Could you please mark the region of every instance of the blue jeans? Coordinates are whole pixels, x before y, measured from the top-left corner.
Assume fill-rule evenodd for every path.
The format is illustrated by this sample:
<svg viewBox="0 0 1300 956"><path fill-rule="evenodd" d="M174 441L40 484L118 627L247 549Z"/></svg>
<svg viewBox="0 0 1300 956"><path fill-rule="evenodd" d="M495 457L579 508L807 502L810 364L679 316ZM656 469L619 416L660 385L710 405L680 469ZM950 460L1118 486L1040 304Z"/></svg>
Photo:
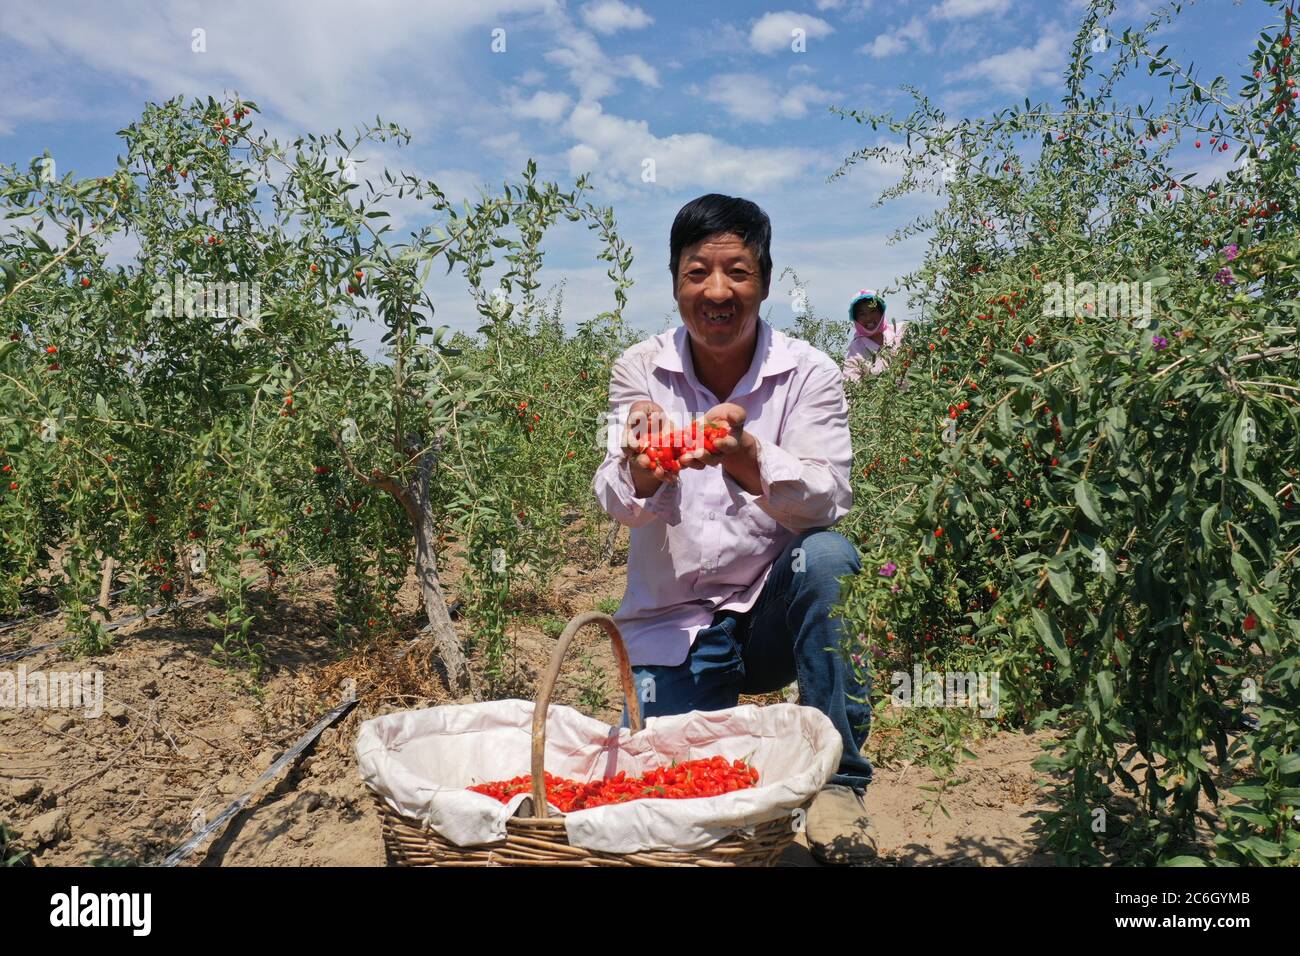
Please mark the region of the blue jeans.
<svg viewBox="0 0 1300 956"><path fill-rule="evenodd" d="M871 716L869 684L857 681L840 650L845 623L828 615L839 597L839 578L860 571L860 560L853 545L836 531L814 530L799 534L776 560L756 605L748 612L719 611L710 626L699 631L685 661L678 665L635 665L632 669L643 718L737 706L739 694L768 694L798 680L799 704L816 708L827 715L843 739L843 754L838 771L829 781L863 792L871 780L873 767L860 751L868 735ZM630 726L625 701L621 726Z"/></svg>

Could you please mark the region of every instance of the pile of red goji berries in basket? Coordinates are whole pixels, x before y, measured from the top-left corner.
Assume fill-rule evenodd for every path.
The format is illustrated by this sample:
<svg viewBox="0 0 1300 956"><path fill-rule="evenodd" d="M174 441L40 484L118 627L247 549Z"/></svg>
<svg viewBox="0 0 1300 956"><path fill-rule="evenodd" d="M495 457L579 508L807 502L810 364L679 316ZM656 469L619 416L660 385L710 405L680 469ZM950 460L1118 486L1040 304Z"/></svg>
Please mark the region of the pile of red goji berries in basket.
<svg viewBox="0 0 1300 956"><path fill-rule="evenodd" d="M686 451L704 450L711 453L715 451L715 441L730 434L730 427L725 421L720 425L696 421L685 429L662 432L641 443L640 450L649 460L652 468L658 466L666 472L674 473L681 471L680 458Z"/></svg>
<svg viewBox="0 0 1300 956"><path fill-rule="evenodd" d="M679 799L714 796L756 786L759 772L741 759L729 762L719 755L685 762L651 770L638 777L629 778L624 771L612 777L584 783L544 774L547 802L565 812L649 798ZM507 780L480 784L467 788L507 803L517 794L531 792L531 775L527 774Z"/></svg>

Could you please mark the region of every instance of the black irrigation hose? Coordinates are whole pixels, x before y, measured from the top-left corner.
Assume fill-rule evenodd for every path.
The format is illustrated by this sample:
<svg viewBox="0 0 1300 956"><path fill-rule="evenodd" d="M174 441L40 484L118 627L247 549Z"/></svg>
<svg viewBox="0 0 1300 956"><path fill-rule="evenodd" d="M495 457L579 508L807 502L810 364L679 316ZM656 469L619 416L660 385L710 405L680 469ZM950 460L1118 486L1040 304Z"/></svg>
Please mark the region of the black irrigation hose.
<svg viewBox="0 0 1300 956"><path fill-rule="evenodd" d="M74 641L75 637L66 637L55 641L0 654L0 664L12 662L41 652L45 650L61 647ZM105 624L104 630L111 631L139 621L155 617L166 612L169 606L161 605L149 609L142 615L138 614ZM178 602L173 607L180 608L191 606L209 599L208 595L197 595Z"/></svg>
<svg viewBox="0 0 1300 956"><path fill-rule="evenodd" d="M4 632L31 622L59 614L62 608L55 609L20 618L15 618L0 622L0 633ZM122 587L109 593L109 598L114 597L125 592L128 588Z"/></svg>
<svg viewBox="0 0 1300 956"><path fill-rule="evenodd" d="M275 777L292 761L317 739L324 730L337 721L356 705L357 699L354 692L328 712L289 749L282 755L254 782L252 786L233 802L215 819L174 851L159 866L164 867L174 867L186 859L212 836L227 825L238 813L245 809L259 789Z"/></svg>

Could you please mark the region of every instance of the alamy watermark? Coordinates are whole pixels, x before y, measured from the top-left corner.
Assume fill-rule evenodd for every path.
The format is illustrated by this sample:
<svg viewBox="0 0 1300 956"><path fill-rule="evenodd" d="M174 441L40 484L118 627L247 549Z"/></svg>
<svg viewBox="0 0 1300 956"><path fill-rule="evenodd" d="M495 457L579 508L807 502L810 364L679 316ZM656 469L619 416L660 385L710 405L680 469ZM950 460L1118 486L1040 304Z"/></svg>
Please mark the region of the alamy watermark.
<svg viewBox="0 0 1300 956"><path fill-rule="evenodd" d="M1087 281L1076 284L1073 274L1067 274L1065 283L1054 281L1045 283L1043 290L1045 298L1043 309L1044 315L1078 318L1104 317L1132 319L1135 327L1143 328L1150 324L1152 316L1152 283L1148 281L1093 282Z"/></svg>
<svg viewBox="0 0 1300 956"><path fill-rule="evenodd" d="M891 700L894 706L907 708L928 707L967 707L978 710L980 717L995 718L999 713L1000 690L999 675L995 672L950 672L924 671L918 662L910 672L896 671L891 676Z"/></svg>
<svg viewBox="0 0 1300 956"><path fill-rule="evenodd" d="M186 280L177 274L171 284L161 280L155 282L151 290L153 297L151 315L156 318L193 318L206 316L217 319L235 318L242 329L255 329L260 326L261 308L261 288L259 282L226 282Z"/></svg>
<svg viewBox="0 0 1300 956"><path fill-rule="evenodd" d="M86 718L97 718L103 714L103 671L68 672L35 670L29 673L24 665L19 665L16 672L0 671L0 709L84 709Z"/></svg>

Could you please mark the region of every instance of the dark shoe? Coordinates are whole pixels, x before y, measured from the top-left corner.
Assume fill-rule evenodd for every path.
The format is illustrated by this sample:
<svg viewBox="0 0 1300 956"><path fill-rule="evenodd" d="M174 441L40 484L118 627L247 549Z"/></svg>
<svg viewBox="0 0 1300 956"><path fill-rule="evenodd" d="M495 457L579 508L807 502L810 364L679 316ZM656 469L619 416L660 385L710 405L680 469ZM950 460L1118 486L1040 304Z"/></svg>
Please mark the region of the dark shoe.
<svg viewBox="0 0 1300 956"><path fill-rule="evenodd" d="M832 865L860 865L874 860L878 853L871 831L863 796L847 786L831 784L823 788L814 799L807 816L806 833L811 855L820 862Z"/></svg>

